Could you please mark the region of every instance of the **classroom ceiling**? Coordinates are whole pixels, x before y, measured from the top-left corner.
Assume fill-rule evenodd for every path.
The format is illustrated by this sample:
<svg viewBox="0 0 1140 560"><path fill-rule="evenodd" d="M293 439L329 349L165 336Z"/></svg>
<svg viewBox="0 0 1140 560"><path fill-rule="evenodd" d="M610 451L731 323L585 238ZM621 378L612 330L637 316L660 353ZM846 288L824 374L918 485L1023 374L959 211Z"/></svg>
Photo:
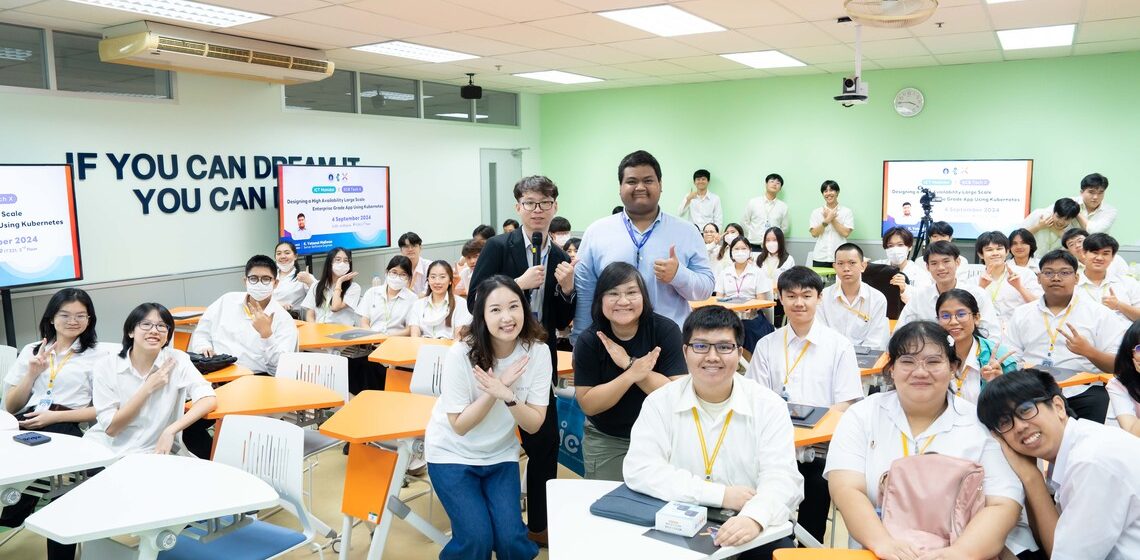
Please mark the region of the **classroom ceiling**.
<svg viewBox="0 0 1140 560"><path fill-rule="evenodd" d="M477 84L496 89L539 93L828 73L851 73L854 65L854 24L836 22L844 13L842 0L675 0L666 2L728 29L724 31L664 38L596 15L597 11L661 4L665 0L208 0L212 4L274 16L269 19L219 30L150 16L146 19L323 50L340 68L457 84L466 82L465 72L475 72ZM863 69L946 65L1140 50L1140 0L1027 0L990 4L982 0L940 0L937 12L923 24L903 29L863 28ZM98 33L106 27L145 19L138 14L63 0L0 0L0 21L68 31ZM1076 23L1074 45L1003 52L996 30ZM430 63L357 51L349 48L393 39L473 54L481 58L446 63ZM806 63L804 67L761 70L748 67L717 55L775 49ZM560 70L601 78L602 82L561 86L511 75L542 70Z"/></svg>

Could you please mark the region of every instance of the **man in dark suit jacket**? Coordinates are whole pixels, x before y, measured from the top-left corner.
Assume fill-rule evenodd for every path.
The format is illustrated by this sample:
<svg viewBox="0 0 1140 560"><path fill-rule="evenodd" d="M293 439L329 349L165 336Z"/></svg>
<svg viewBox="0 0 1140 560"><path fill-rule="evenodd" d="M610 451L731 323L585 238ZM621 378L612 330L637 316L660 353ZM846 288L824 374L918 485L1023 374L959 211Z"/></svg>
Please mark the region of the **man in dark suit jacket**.
<svg viewBox="0 0 1140 560"><path fill-rule="evenodd" d="M540 175L522 178L513 189L521 226L510 233L500 234L488 240L481 253L471 276L467 301L469 308L473 308L479 284L493 275L505 275L513 278L530 298L532 311L538 311L540 322L547 332L552 361L552 383L556 382L558 365L556 348L557 330L566 328L574 316L573 285L573 267L567 254L550 241L549 226L557 211L558 187L549 179ZM556 477L560 439L555 398L552 391L543 426L536 434L521 433L522 445L529 458L527 469L528 525L531 539L545 546L547 524L546 481ZM542 242L536 247L532 241L534 234L540 234Z"/></svg>

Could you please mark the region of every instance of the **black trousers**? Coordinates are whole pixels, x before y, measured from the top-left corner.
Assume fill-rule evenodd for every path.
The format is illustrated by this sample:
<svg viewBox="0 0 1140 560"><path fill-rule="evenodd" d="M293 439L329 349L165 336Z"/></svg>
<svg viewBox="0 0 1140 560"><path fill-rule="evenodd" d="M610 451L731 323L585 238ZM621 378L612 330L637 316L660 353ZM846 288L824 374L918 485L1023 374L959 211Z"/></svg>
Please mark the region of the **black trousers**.
<svg viewBox="0 0 1140 560"><path fill-rule="evenodd" d="M813 260L811 266L816 267L824 267L831 268L834 266L834 262L825 262Z"/></svg>
<svg viewBox="0 0 1140 560"><path fill-rule="evenodd" d="M528 528L531 532L539 533L547 529L547 505L546 482L557 477L557 472L560 437L556 398L551 388L544 421L537 433L529 434L524 430L520 430L522 446L528 457L527 469L526 473Z"/></svg>
<svg viewBox="0 0 1140 560"><path fill-rule="evenodd" d="M367 355L348 359L348 376L349 392L354 395L366 390L384 390L387 369L377 363L369 362Z"/></svg>
<svg viewBox="0 0 1140 560"><path fill-rule="evenodd" d="M1079 418L1091 420L1103 424L1105 421L1109 404L1109 398L1105 386L1096 385L1090 387L1080 395L1067 399L1070 406Z"/></svg>
<svg viewBox="0 0 1140 560"><path fill-rule="evenodd" d="M811 462L798 462L798 469L804 480L804 499L800 504L797 518L798 524L819 541L823 542L826 529L827 519L831 503L828 484L823 475L826 460L822 458L817 458Z"/></svg>
<svg viewBox="0 0 1140 560"><path fill-rule="evenodd" d="M33 513L40 497L24 493L15 505L4 507L0 513L0 526L9 527L18 527ZM62 544L49 539L46 546L48 560L74 560L77 549L77 544ZM35 430L37 432L63 434L82 437L82 431L77 423L64 422L54 424ZM17 420L24 420L24 412L16 415Z"/></svg>

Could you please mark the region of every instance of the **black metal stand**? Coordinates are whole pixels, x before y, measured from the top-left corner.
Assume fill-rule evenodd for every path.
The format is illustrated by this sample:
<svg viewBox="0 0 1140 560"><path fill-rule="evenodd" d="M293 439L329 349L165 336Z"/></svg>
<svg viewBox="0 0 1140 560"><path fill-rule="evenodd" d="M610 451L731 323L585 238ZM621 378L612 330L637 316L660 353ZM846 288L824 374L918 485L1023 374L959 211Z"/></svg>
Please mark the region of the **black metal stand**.
<svg viewBox="0 0 1140 560"><path fill-rule="evenodd" d="M3 306L3 318L5 326L6 342L8 346L16 347L16 340L11 293L9 289L0 289L0 300Z"/></svg>
<svg viewBox="0 0 1140 560"><path fill-rule="evenodd" d="M934 222L928 209L920 222L918 232L915 238L915 242L912 251L911 260L916 262L923 253L924 248L929 244L929 231L930 225Z"/></svg>

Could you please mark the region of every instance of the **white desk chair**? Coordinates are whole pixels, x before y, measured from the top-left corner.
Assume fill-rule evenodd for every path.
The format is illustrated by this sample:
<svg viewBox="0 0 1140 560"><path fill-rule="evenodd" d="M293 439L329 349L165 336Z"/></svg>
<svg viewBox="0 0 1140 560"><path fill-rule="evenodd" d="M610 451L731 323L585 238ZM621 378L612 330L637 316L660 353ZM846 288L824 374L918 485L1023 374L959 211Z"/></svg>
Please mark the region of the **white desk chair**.
<svg viewBox="0 0 1140 560"><path fill-rule="evenodd" d="M425 344L419 348L410 384L410 392L418 394L438 397L441 393L443 374L443 364L450 347L439 345L429 345Z"/></svg>
<svg viewBox="0 0 1140 560"><path fill-rule="evenodd" d="M18 349L7 345L0 345L0 378L7 376L8 372L17 359L18 355ZM0 405L2 405L6 395L11 386L0 381Z"/></svg>
<svg viewBox="0 0 1140 560"><path fill-rule="evenodd" d="M214 460L239 468L262 479L278 492L283 506L295 513L302 527L301 533L260 520L256 520L203 543L197 538L205 533L203 529L193 526L179 535L175 547L158 555L160 560L192 560L224 558L228 560L247 560L276 558L305 545L311 546L323 558L323 551L314 541L315 531L310 521L310 515L302 502L302 457L304 429L278 419L256 416L232 415L225 418L225 427L218 439Z"/></svg>
<svg viewBox="0 0 1140 560"><path fill-rule="evenodd" d="M276 373L278 378L304 381L327 387L339 393L347 403L351 396L348 389L348 361L343 355L309 352L292 352L283 354L279 358ZM320 463L314 458L317 454L342 445L342 441L321 434L315 429L305 429L304 434L304 453L307 490L304 494L307 506L312 508L311 495L313 469Z"/></svg>

